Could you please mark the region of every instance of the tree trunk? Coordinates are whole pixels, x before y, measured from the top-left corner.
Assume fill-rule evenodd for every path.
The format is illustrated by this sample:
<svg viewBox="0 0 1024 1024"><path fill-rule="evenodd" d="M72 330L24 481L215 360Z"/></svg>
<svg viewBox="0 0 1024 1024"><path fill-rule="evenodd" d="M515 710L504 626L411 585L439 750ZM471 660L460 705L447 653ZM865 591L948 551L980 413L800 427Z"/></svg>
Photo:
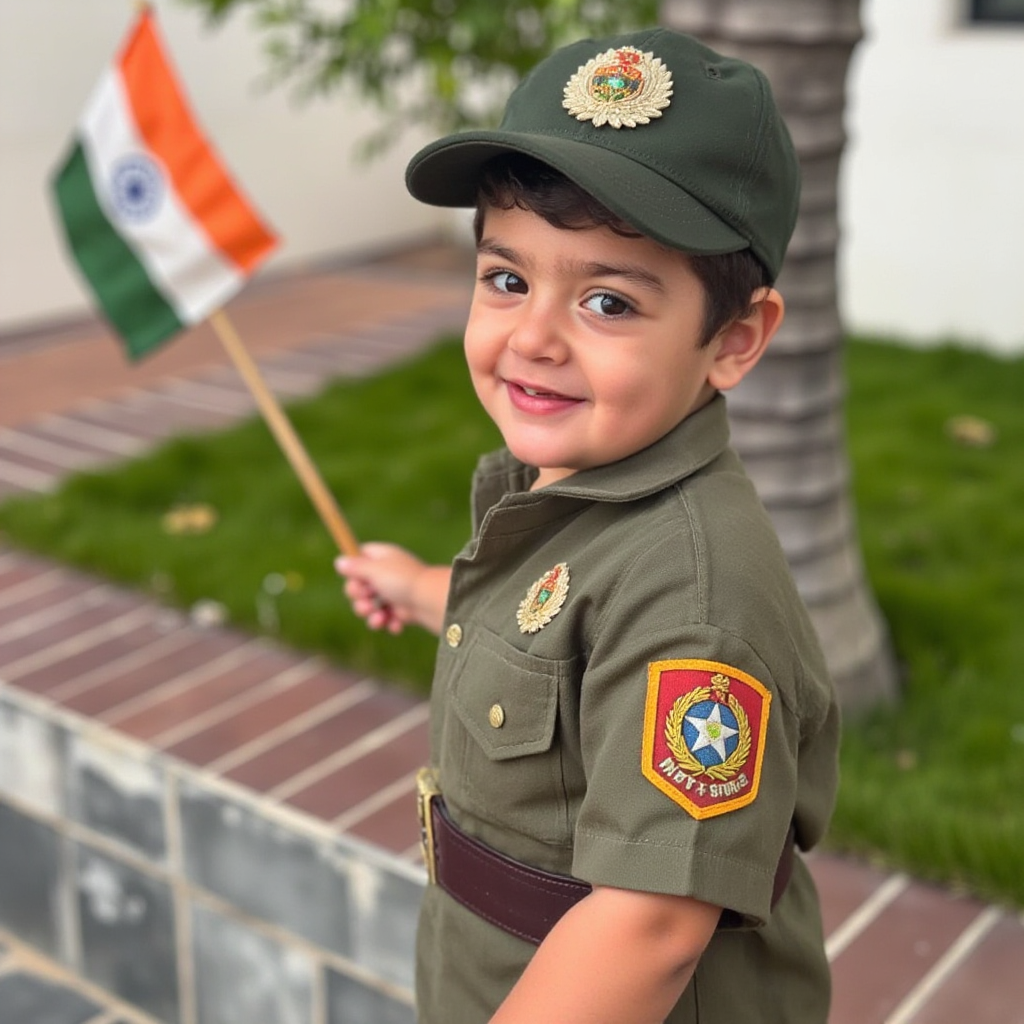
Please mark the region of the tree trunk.
<svg viewBox="0 0 1024 1024"><path fill-rule="evenodd" d="M839 162L845 138L843 120L846 74L852 49L860 37L859 0L662 0L661 24L692 34L719 51L749 60L766 72L796 145L804 178L799 217L779 283L788 308L785 323L758 368L728 397L733 439L776 526L800 590L820 636L845 710L859 711L896 697L897 675L886 628L864 575L850 496L843 413L842 331L837 307L836 254L838 236L837 185Z"/></svg>

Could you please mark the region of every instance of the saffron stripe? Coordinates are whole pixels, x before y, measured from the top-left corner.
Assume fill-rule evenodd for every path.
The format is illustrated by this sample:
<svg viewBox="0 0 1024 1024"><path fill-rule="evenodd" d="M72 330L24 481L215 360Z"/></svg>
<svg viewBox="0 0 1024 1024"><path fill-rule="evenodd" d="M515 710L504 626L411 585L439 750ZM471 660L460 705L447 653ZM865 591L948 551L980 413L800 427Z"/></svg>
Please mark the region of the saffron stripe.
<svg viewBox="0 0 1024 1024"><path fill-rule="evenodd" d="M76 144L57 175L54 188L68 243L108 319L124 340L131 355L137 358L152 349L183 326L171 305L152 283L146 270L107 218L94 192L82 145Z"/></svg>
<svg viewBox="0 0 1024 1024"><path fill-rule="evenodd" d="M101 78L80 123L80 139L97 198L109 220L148 271L153 283L173 306L183 324L197 323L236 293L244 281L243 273L215 247L178 197L164 167L146 153L146 145L136 130L120 76L109 69ZM117 184L127 165L149 170L135 183L138 194L122 193ZM152 208L138 210L138 204L149 191Z"/></svg>
<svg viewBox="0 0 1024 1024"><path fill-rule="evenodd" d="M277 241L237 189L196 123L164 53L149 11L140 18L137 30L126 46L119 60L120 72L137 128L151 153L163 162L183 204L200 224L214 245L243 272L250 273L274 247Z"/></svg>

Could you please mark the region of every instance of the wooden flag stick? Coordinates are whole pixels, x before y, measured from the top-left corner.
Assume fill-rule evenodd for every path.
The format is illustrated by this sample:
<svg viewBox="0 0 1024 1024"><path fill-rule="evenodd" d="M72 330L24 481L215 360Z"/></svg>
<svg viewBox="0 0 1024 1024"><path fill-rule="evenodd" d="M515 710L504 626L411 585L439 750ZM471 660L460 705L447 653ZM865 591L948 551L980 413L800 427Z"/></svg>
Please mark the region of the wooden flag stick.
<svg viewBox="0 0 1024 1024"><path fill-rule="evenodd" d="M326 527L341 552L347 555L358 555L359 544L290 422L264 381L256 364L247 351L226 312L221 308L210 315L209 320L253 396L267 424L294 470Z"/></svg>

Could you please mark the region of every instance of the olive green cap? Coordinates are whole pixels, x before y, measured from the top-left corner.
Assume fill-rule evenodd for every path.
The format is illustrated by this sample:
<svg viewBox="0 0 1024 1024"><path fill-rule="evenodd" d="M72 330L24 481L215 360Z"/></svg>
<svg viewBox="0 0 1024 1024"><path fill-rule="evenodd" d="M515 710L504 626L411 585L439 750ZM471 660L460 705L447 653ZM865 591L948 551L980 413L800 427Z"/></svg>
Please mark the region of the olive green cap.
<svg viewBox="0 0 1024 1024"><path fill-rule="evenodd" d="M748 63L716 53L692 38L660 27L598 40L582 40L561 49L534 67L510 96L499 128L459 132L431 143L413 157L406 171L406 183L413 196L435 206L475 206L481 168L490 158L509 151L530 155L560 171L618 216L648 236L670 247L696 254L718 254L750 248L776 278L796 220L799 196L799 168L790 136L777 109L765 75Z"/></svg>

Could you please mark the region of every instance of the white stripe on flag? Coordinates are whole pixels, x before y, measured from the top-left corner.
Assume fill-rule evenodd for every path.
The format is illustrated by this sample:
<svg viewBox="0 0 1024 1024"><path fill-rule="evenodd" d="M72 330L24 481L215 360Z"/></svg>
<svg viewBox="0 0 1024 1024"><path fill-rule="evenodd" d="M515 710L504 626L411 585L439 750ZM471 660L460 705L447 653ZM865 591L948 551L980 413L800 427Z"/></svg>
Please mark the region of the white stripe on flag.
<svg viewBox="0 0 1024 1024"><path fill-rule="evenodd" d="M80 124L80 137L96 196L108 218L145 267L151 279L184 323L194 324L222 305L241 287L245 277L222 257L173 191L169 177L138 135L120 76L109 68L98 84ZM124 157L143 155L159 167L162 178L161 200L155 212L147 218L129 219L118 212L111 194L115 168Z"/></svg>

